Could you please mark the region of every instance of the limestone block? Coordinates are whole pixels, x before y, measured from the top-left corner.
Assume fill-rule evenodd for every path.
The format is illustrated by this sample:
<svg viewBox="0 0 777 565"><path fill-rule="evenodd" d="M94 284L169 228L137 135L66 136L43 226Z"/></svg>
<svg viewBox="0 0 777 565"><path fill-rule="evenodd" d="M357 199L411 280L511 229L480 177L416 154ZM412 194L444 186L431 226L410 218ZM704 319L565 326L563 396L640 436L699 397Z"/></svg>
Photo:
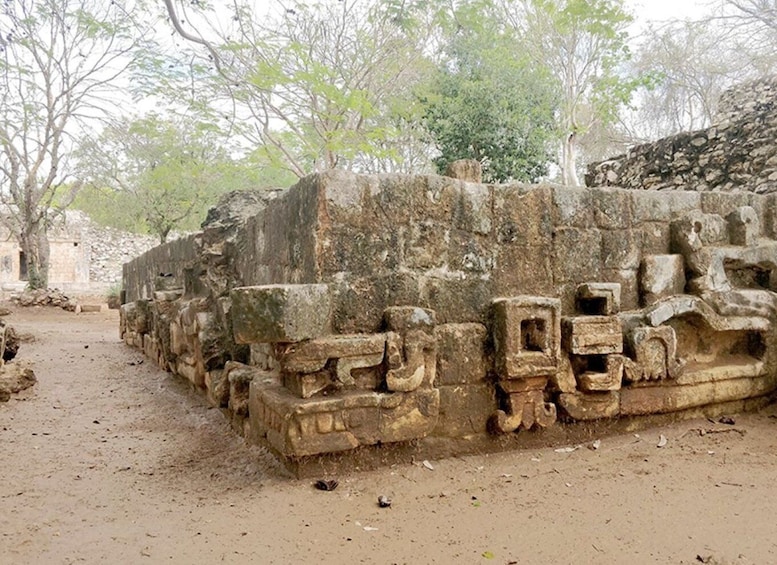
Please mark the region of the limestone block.
<svg viewBox="0 0 777 565"><path fill-rule="evenodd" d="M640 291L644 305L651 305L664 298L685 293L685 269L682 255L645 255L642 261L640 271Z"/></svg>
<svg viewBox="0 0 777 565"><path fill-rule="evenodd" d="M760 222L756 211L750 206L741 206L727 216L729 231L730 241L732 245L746 246L755 245L760 235Z"/></svg>
<svg viewBox="0 0 777 565"><path fill-rule="evenodd" d="M677 340L675 330L670 326L648 327L636 327L627 334L627 351L632 357L634 364L626 363L624 374L625 379L632 382L673 379L679 376L683 368L683 363L677 359Z"/></svg>
<svg viewBox="0 0 777 565"><path fill-rule="evenodd" d="M590 227L595 225L593 214L592 191L574 187L556 186L553 189L553 201L557 224L562 226L579 227Z"/></svg>
<svg viewBox="0 0 777 565"><path fill-rule="evenodd" d="M400 401L396 406L386 406L382 403L380 411L380 420L379 435L381 443L395 442L423 438L430 434L437 424L439 414L440 400L439 390L435 389L420 390L407 394L384 395L382 398L390 401L393 405L394 398L388 399L387 396L399 397Z"/></svg>
<svg viewBox="0 0 777 565"><path fill-rule="evenodd" d="M432 433L433 436L450 437L465 437L472 434L479 434L487 431L488 419L497 406L494 387L491 383L482 382L477 384L461 384L445 385L438 388L440 395L440 410L438 422Z"/></svg>
<svg viewBox="0 0 777 565"><path fill-rule="evenodd" d="M638 230L626 229L619 230L602 230L601 235L601 253L602 265L604 269L634 269L638 268L640 260L640 250L642 243L642 232Z"/></svg>
<svg viewBox="0 0 777 565"><path fill-rule="evenodd" d="M276 348L276 354L283 371L293 373L310 373L323 370L329 359L351 359L354 367L367 367L376 365L382 362L386 344L387 334L351 334L333 335L286 345ZM342 370L338 370L338 377L344 384L352 384L352 378L349 371L345 371L347 363L342 365Z"/></svg>
<svg viewBox="0 0 777 565"><path fill-rule="evenodd" d="M560 327L560 303L559 299L520 296L512 298L501 298L493 301L493 325L492 332L495 349L495 363L498 376L503 380L536 376L549 376L555 374L560 353L561 332Z"/></svg>
<svg viewBox="0 0 777 565"><path fill-rule="evenodd" d="M529 391L509 394L506 401L508 411L502 410L495 411L490 420L490 425L493 430L499 433L512 433L520 428L528 430L536 425L542 428L548 427L555 423L557 415L555 404L545 402L543 390L533 390Z"/></svg>
<svg viewBox="0 0 777 565"><path fill-rule="evenodd" d="M548 377L540 376L542 377L530 377L514 380L502 380L498 381L497 385L499 389L508 394L535 391L543 391L549 381Z"/></svg>
<svg viewBox="0 0 777 565"><path fill-rule="evenodd" d="M577 380L580 390L586 392L594 392L615 391L620 390L624 368L624 358L620 355L607 355L605 361L605 371L601 372L587 370L577 377Z"/></svg>
<svg viewBox="0 0 777 565"><path fill-rule="evenodd" d="M632 223L631 198L630 192L621 189L603 188L595 188L591 190L591 195L595 222L597 227L608 230L620 230L631 227Z"/></svg>
<svg viewBox="0 0 777 565"><path fill-rule="evenodd" d="M207 392L207 397L211 405L220 408L224 408L228 407L230 388L226 372L223 370L214 370L206 373L205 378L205 385Z"/></svg>
<svg viewBox="0 0 777 565"><path fill-rule="evenodd" d="M487 331L484 325L476 323L466 323L462 324L446 324L435 327L435 337L438 345L437 368L437 383L443 385L472 384L482 382L486 379L489 365L485 350L485 344L487 337Z"/></svg>
<svg viewBox="0 0 777 565"><path fill-rule="evenodd" d="M577 391L577 382L568 356L564 352L560 356L557 370L555 374L550 377L549 382L553 391L571 393Z"/></svg>
<svg viewBox="0 0 777 565"><path fill-rule="evenodd" d="M384 312L384 319L386 327L390 331L402 333L409 330L420 329L429 332L433 331L436 324L436 313L432 310L409 306L396 306L387 308Z"/></svg>
<svg viewBox="0 0 777 565"><path fill-rule="evenodd" d="M653 386L626 388L621 391L621 415L639 415L665 413L712 404L757 397L773 392L776 383L774 376L768 375L763 377L730 379L721 381L714 381L682 386Z"/></svg>
<svg viewBox="0 0 777 565"><path fill-rule="evenodd" d="M153 295L155 301L162 302L171 302L176 300L180 298L183 294L183 289L175 289L177 290L155 291Z"/></svg>
<svg viewBox="0 0 777 565"><path fill-rule="evenodd" d="M585 394L575 393L561 393L558 398L558 403L562 410L571 420L584 421L608 418L614 418L620 414L620 396L623 392L615 391L609 392Z"/></svg>
<svg viewBox="0 0 777 565"><path fill-rule="evenodd" d="M436 364L437 348L435 338L422 330L410 330L403 338L393 332L389 332L386 343L386 359L388 367L386 374L386 386L389 391L402 392L409 392L415 390L423 385L428 388L433 386L436 374Z"/></svg>
<svg viewBox="0 0 777 565"><path fill-rule="evenodd" d="M482 182L482 170L480 162L474 159L461 159L453 161L447 165L444 175L453 178L479 184Z"/></svg>
<svg viewBox="0 0 777 565"><path fill-rule="evenodd" d="M326 371L316 371L318 372L300 373L282 373L282 384L293 393L301 398L310 398L335 386L335 383L330 372Z"/></svg>
<svg viewBox="0 0 777 565"><path fill-rule="evenodd" d="M235 414L242 416L248 416L249 398L249 392L251 381L257 376L261 377L263 374L254 367L231 361L225 365L224 371L229 384L229 389L228 408Z"/></svg>
<svg viewBox="0 0 777 565"><path fill-rule="evenodd" d="M328 286L323 284L310 284L308 285L275 285L244 287L234 288L231 293L232 307L232 328L236 343L242 344L268 342L272 343L283 342L292 343L323 336L330 332L330 321L331 301Z"/></svg>
<svg viewBox="0 0 777 565"><path fill-rule="evenodd" d="M155 277L154 282L154 291L165 291L181 289L182 291L182 285L177 281L175 276L171 273L164 273Z"/></svg>
<svg viewBox="0 0 777 565"><path fill-rule="evenodd" d="M577 306L580 313L590 315L602 315L607 316L616 314L620 311L621 299L621 285L618 283L589 282L578 285L576 290Z"/></svg>
<svg viewBox="0 0 777 565"><path fill-rule="evenodd" d="M601 275L601 280L621 285L621 311L633 310L639 308L638 273L638 269L628 269L624 270L602 270Z"/></svg>
<svg viewBox="0 0 777 565"><path fill-rule="evenodd" d="M584 280L599 279L602 266L602 232L597 229L567 228L557 228L554 234L553 245L553 258L554 280L558 282L582 282L580 278L585 276Z"/></svg>
<svg viewBox="0 0 777 565"><path fill-rule="evenodd" d="M565 317L562 321L562 345L565 351L578 355L602 355L622 352L623 346L622 328L619 318L612 316L580 316L576 317Z"/></svg>

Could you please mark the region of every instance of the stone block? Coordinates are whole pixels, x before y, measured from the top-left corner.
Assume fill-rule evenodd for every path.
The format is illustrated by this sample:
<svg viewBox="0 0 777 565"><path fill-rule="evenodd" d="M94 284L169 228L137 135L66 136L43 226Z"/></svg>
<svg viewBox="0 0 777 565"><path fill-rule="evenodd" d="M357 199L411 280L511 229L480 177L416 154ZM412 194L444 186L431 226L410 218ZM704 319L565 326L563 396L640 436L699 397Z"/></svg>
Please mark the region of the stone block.
<svg viewBox="0 0 777 565"><path fill-rule="evenodd" d="M642 245L641 252L643 256L648 255L664 255L670 253L671 245L671 240L670 227L668 223L652 222L642 223L640 227L642 234Z"/></svg>
<svg viewBox="0 0 777 565"><path fill-rule="evenodd" d="M634 269L638 268L641 256L642 232L630 229L614 230L603 230L601 233L601 251L602 265L604 269Z"/></svg>
<svg viewBox="0 0 777 565"><path fill-rule="evenodd" d="M602 248L602 233L596 229L566 228L556 228L553 239L553 265L554 279L555 283L566 282L582 283L586 280L599 279L602 266L601 254Z"/></svg>
<svg viewBox="0 0 777 565"><path fill-rule="evenodd" d="M591 282L578 285L576 291L576 303L578 311L583 314L590 315L601 315L607 316L620 313L621 301L621 285L618 283L611 283Z"/></svg>
<svg viewBox="0 0 777 565"><path fill-rule="evenodd" d="M725 217L737 208L749 205L750 193L745 191L739 192L725 192L709 191L701 193L701 210L706 214L713 214Z"/></svg>
<svg viewBox="0 0 777 565"><path fill-rule="evenodd" d="M420 292L420 299L415 301L437 312L437 323L453 323L483 320L489 304L494 294L494 284L492 280L478 277L454 277L422 276L419 282Z"/></svg>
<svg viewBox="0 0 777 565"><path fill-rule="evenodd" d="M630 228L632 224L631 196L630 191L614 188L596 188L591 190L591 196L595 225L600 228L607 230L620 230L626 228Z"/></svg>
<svg viewBox="0 0 777 565"><path fill-rule="evenodd" d="M494 203L492 187L488 185L474 184L461 184L459 192L453 210L453 225L457 230L472 234L485 235L491 235L494 223L493 218Z"/></svg>
<svg viewBox="0 0 777 565"><path fill-rule="evenodd" d="M596 392L615 391L620 390L624 368L624 358L620 355L607 355L604 359L604 370L588 370L577 376L577 380L579 389L584 392Z"/></svg>
<svg viewBox="0 0 777 565"><path fill-rule="evenodd" d="M772 392L776 383L773 375L753 378L742 378L708 382L691 385L679 386L651 386L626 388L621 391L621 415L642 415L667 413L706 405L758 397Z"/></svg>
<svg viewBox="0 0 777 565"><path fill-rule="evenodd" d="M440 399L439 419L431 435L435 436L460 438L475 434L486 433L489 417L497 407L495 393L493 385L484 382L479 384L458 384L439 387Z"/></svg>
<svg viewBox="0 0 777 565"><path fill-rule="evenodd" d="M554 224L559 226L589 228L595 225L593 214L592 195L591 191L586 189L571 187L554 186L552 188L553 194L554 218Z"/></svg>
<svg viewBox="0 0 777 565"><path fill-rule="evenodd" d="M621 322L616 316L579 316L577 317L565 317L562 321L562 346L564 350L577 355L602 355L622 352L623 342Z"/></svg>
<svg viewBox="0 0 777 565"><path fill-rule="evenodd" d="M613 391L609 392L585 394L575 393L563 393L558 396L558 404L568 418L578 421L585 421L616 417L621 413L620 407L622 391Z"/></svg>
<svg viewBox="0 0 777 565"><path fill-rule="evenodd" d="M677 378L684 366L677 358L677 340L675 330L670 326L647 327L643 326L634 329L627 334L626 351L634 362L633 364L627 361L624 372L625 379L632 382L661 380Z"/></svg>
<svg viewBox="0 0 777 565"><path fill-rule="evenodd" d="M357 363L353 366L367 367L376 365L382 362L386 344L386 333L378 334L341 334L313 339L276 348L275 355L278 360L283 371L290 373L310 373L323 370L329 360L351 358ZM351 380L350 374L342 373L343 382ZM367 364L359 364L357 359L362 359Z"/></svg>
<svg viewBox="0 0 777 565"><path fill-rule="evenodd" d="M638 191L630 191L633 203L634 219L639 222L667 222L673 217L688 211L697 210L701 207L701 197L699 193L690 191L678 191L674 190L660 191L642 190Z"/></svg>
<svg viewBox="0 0 777 565"><path fill-rule="evenodd" d="M410 330L403 336L390 332L387 337L386 346L386 360L388 368L386 372L386 387L389 391L398 392L410 392L420 388L431 388L434 384L436 373L436 364L437 348L435 338L422 330Z"/></svg>
<svg viewBox="0 0 777 565"><path fill-rule="evenodd" d="M686 282L684 261L682 255L645 255L640 266L640 290L643 304L647 306L651 305L662 299L685 293L685 286Z"/></svg>
<svg viewBox="0 0 777 565"><path fill-rule="evenodd" d="M460 159L450 162L447 166L444 175L452 178L474 183L482 183L482 170L480 162L474 159Z"/></svg>
<svg viewBox="0 0 777 565"><path fill-rule="evenodd" d="M741 206L727 216L730 240L731 244L742 246L756 245L761 234L760 223L759 219L754 209L749 206Z"/></svg>
<svg viewBox="0 0 777 565"><path fill-rule="evenodd" d="M438 421L440 404L440 394L438 389L430 389L426 390L418 390L412 393L399 395L401 401L394 406L394 399L390 399L391 406L381 405L379 435L381 443L397 442L423 438L430 434L434 429Z"/></svg>
<svg viewBox="0 0 777 565"><path fill-rule="evenodd" d="M495 366L499 378L504 380L537 376L549 376L555 374L560 353L561 332L560 327L560 301L556 299L524 296L510 298L501 298L493 301L493 325L492 332L495 349Z"/></svg>
<svg viewBox="0 0 777 565"><path fill-rule="evenodd" d="M282 373L282 380L283 386L290 390L294 394L300 398L307 399L335 387L335 382L330 371L318 371L307 373Z"/></svg>
<svg viewBox="0 0 777 565"><path fill-rule="evenodd" d="M634 270L603 270L601 274L601 280L613 283L621 284L621 312L633 310L639 308L638 272L635 268Z"/></svg>
<svg viewBox="0 0 777 565"><path fill-rule="evenodd" d="M435 328L435 335L437 342L437 384L442 385L453 385L481 383L486 379L490 363L485 352L485 343L487 339L487 331L484 325L476 323L465 323L463 324L444 324Z"/></svg>
<svg viewBox="0 0 777 565"><path fill-rule="evenodd" d="M537 245L497 245L496 263L493 274L495 284L494 294L510 296L520 294L528 294L540 296L556 296L556 291L553 281L553 250L550 240Z"/></svg>
<svg viewBox="0 0 777 565"><path fill-rule="evenodd" d="M490 420L489 425L493 431L500 433L510 433L516 431L520 428L528 430L535 426L546 428L555 423L557 416L556 407L554 403L545 402L543 390L532 390L523 392L509 394L505 400L506 410L496 410Z"/></svg>
<svg viewBox="0 0 777 565"><path fill-rule="evenodd" d="M436 325L436 313L432 310L425 309L411 306L394 306L387 308L384 312L384 320L387 330L402 333L409 330L420 329L431 333Z"/></svg>
<svg viewBox="0 0 777 565"><path fill-rule="evenodd" d="M242 344L267 342L274 343L292 343L319 337L330 333L330 323L331 301L328 286L323 284L310 284L308 285L275 285L244 287L234 288L231 293L233 334L236 342Z"/></svg>
<svg viewBox="0 0 777 565"><path fill-rule="evenodd" d="M228 408L230 388L226 372L223 370L208 371L205 375L205 385L207 392L207 398L211 405L218 408Z"/></svg>

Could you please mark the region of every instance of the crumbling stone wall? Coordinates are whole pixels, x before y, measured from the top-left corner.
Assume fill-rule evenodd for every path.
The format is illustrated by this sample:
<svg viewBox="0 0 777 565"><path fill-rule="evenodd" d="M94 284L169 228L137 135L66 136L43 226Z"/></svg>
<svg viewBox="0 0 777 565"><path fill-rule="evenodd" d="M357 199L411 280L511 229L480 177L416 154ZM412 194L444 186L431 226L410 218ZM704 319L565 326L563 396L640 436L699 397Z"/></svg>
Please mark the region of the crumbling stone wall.
<svg viewBox="0 0 777 565"><path fill-rule="evenodd" d="M590 186L614 186L633 189L709 191L747 191L764 194L777 191L777 144L773 143L777 135L777 77L769 77L731 89L722 96L714 126L703 130L682 133L654 142L636 146L623 155L590 165L586 177L586 184Z"/></svg>
<svg viewBox="0 0 777 565"><path fill-rule="evenodd" d="M369 446L430 440L470 446L507 436L527 437L525 431L569 429L558 420L571 423L739 407L747 400L764 398L777 387L772 334L777 308L774 196L748 193L634 191L615 188L567 188L551 185L483 185L438 176L360 175L332 172L308 177L274 199L254 199L251 213L205 226L203 233L156 248L125 265L121 333L126 342L141 348L160 365L187 378L228 414L236 429L290 461Z"/></svg>

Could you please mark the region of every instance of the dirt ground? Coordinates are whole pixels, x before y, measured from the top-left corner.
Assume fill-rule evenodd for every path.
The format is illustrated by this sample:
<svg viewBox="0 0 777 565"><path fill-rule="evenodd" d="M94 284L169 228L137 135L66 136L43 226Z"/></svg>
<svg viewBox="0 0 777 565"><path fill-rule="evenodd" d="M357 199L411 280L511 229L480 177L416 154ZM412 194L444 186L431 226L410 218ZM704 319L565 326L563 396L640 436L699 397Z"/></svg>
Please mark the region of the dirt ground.
<svg viewBox="0 0 777 565"><path fill-rule="evenodd" d="M315 491L310 480L294 480L263 450L247 445L230 431L222 415L178 379L160 371L118 340L116 312L77 315L54 309L19 309L7 318L21 332L35 336L20 349L20 357L34 360L39 384L0 406L0 564L96 563L526 563L728 563L777 563L777 411L773 406L758 414L735 415L735 426L699 419L640 433L603 438L597 450L592 445L418 462L337 477L340 486L332 492ZM392 498L391 508L380 508L376 502L380 494Z"/></svg>

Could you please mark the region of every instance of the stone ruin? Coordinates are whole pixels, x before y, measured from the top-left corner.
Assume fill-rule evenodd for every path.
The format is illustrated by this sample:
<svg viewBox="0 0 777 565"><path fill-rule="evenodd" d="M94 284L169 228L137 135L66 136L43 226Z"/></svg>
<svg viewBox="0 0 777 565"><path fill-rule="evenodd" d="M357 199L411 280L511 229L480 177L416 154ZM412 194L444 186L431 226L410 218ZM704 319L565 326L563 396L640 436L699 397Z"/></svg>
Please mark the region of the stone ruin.
<svg viewBox="0 0 777 565"><path fill-rule="evenodd" d="M560 442L612 429L645 425L675 418L729 413L763 406L777 388L775 325L777 318L777 182L770 167L777 166L777 145L763 131L777 132L777 95L771 92L768 104L742 105L742 112L729 111L725 124L634 149L629 155L590 167L589 181L595 185L624 184L575 188L544 184L489 185L441 176L360 175L337 171L310 176L273 198L237 194L212 213L200 233L157 247L123 266L125 302L121 309L121 334L126 343L138 347L165 369L185 377L228 415L236 431L269 448L291 467L375 458L386 462L390 453L443 455ZM757 133L757 138L733 136L732 132ZM745 88L738 95L765 91Z"/></svg>

